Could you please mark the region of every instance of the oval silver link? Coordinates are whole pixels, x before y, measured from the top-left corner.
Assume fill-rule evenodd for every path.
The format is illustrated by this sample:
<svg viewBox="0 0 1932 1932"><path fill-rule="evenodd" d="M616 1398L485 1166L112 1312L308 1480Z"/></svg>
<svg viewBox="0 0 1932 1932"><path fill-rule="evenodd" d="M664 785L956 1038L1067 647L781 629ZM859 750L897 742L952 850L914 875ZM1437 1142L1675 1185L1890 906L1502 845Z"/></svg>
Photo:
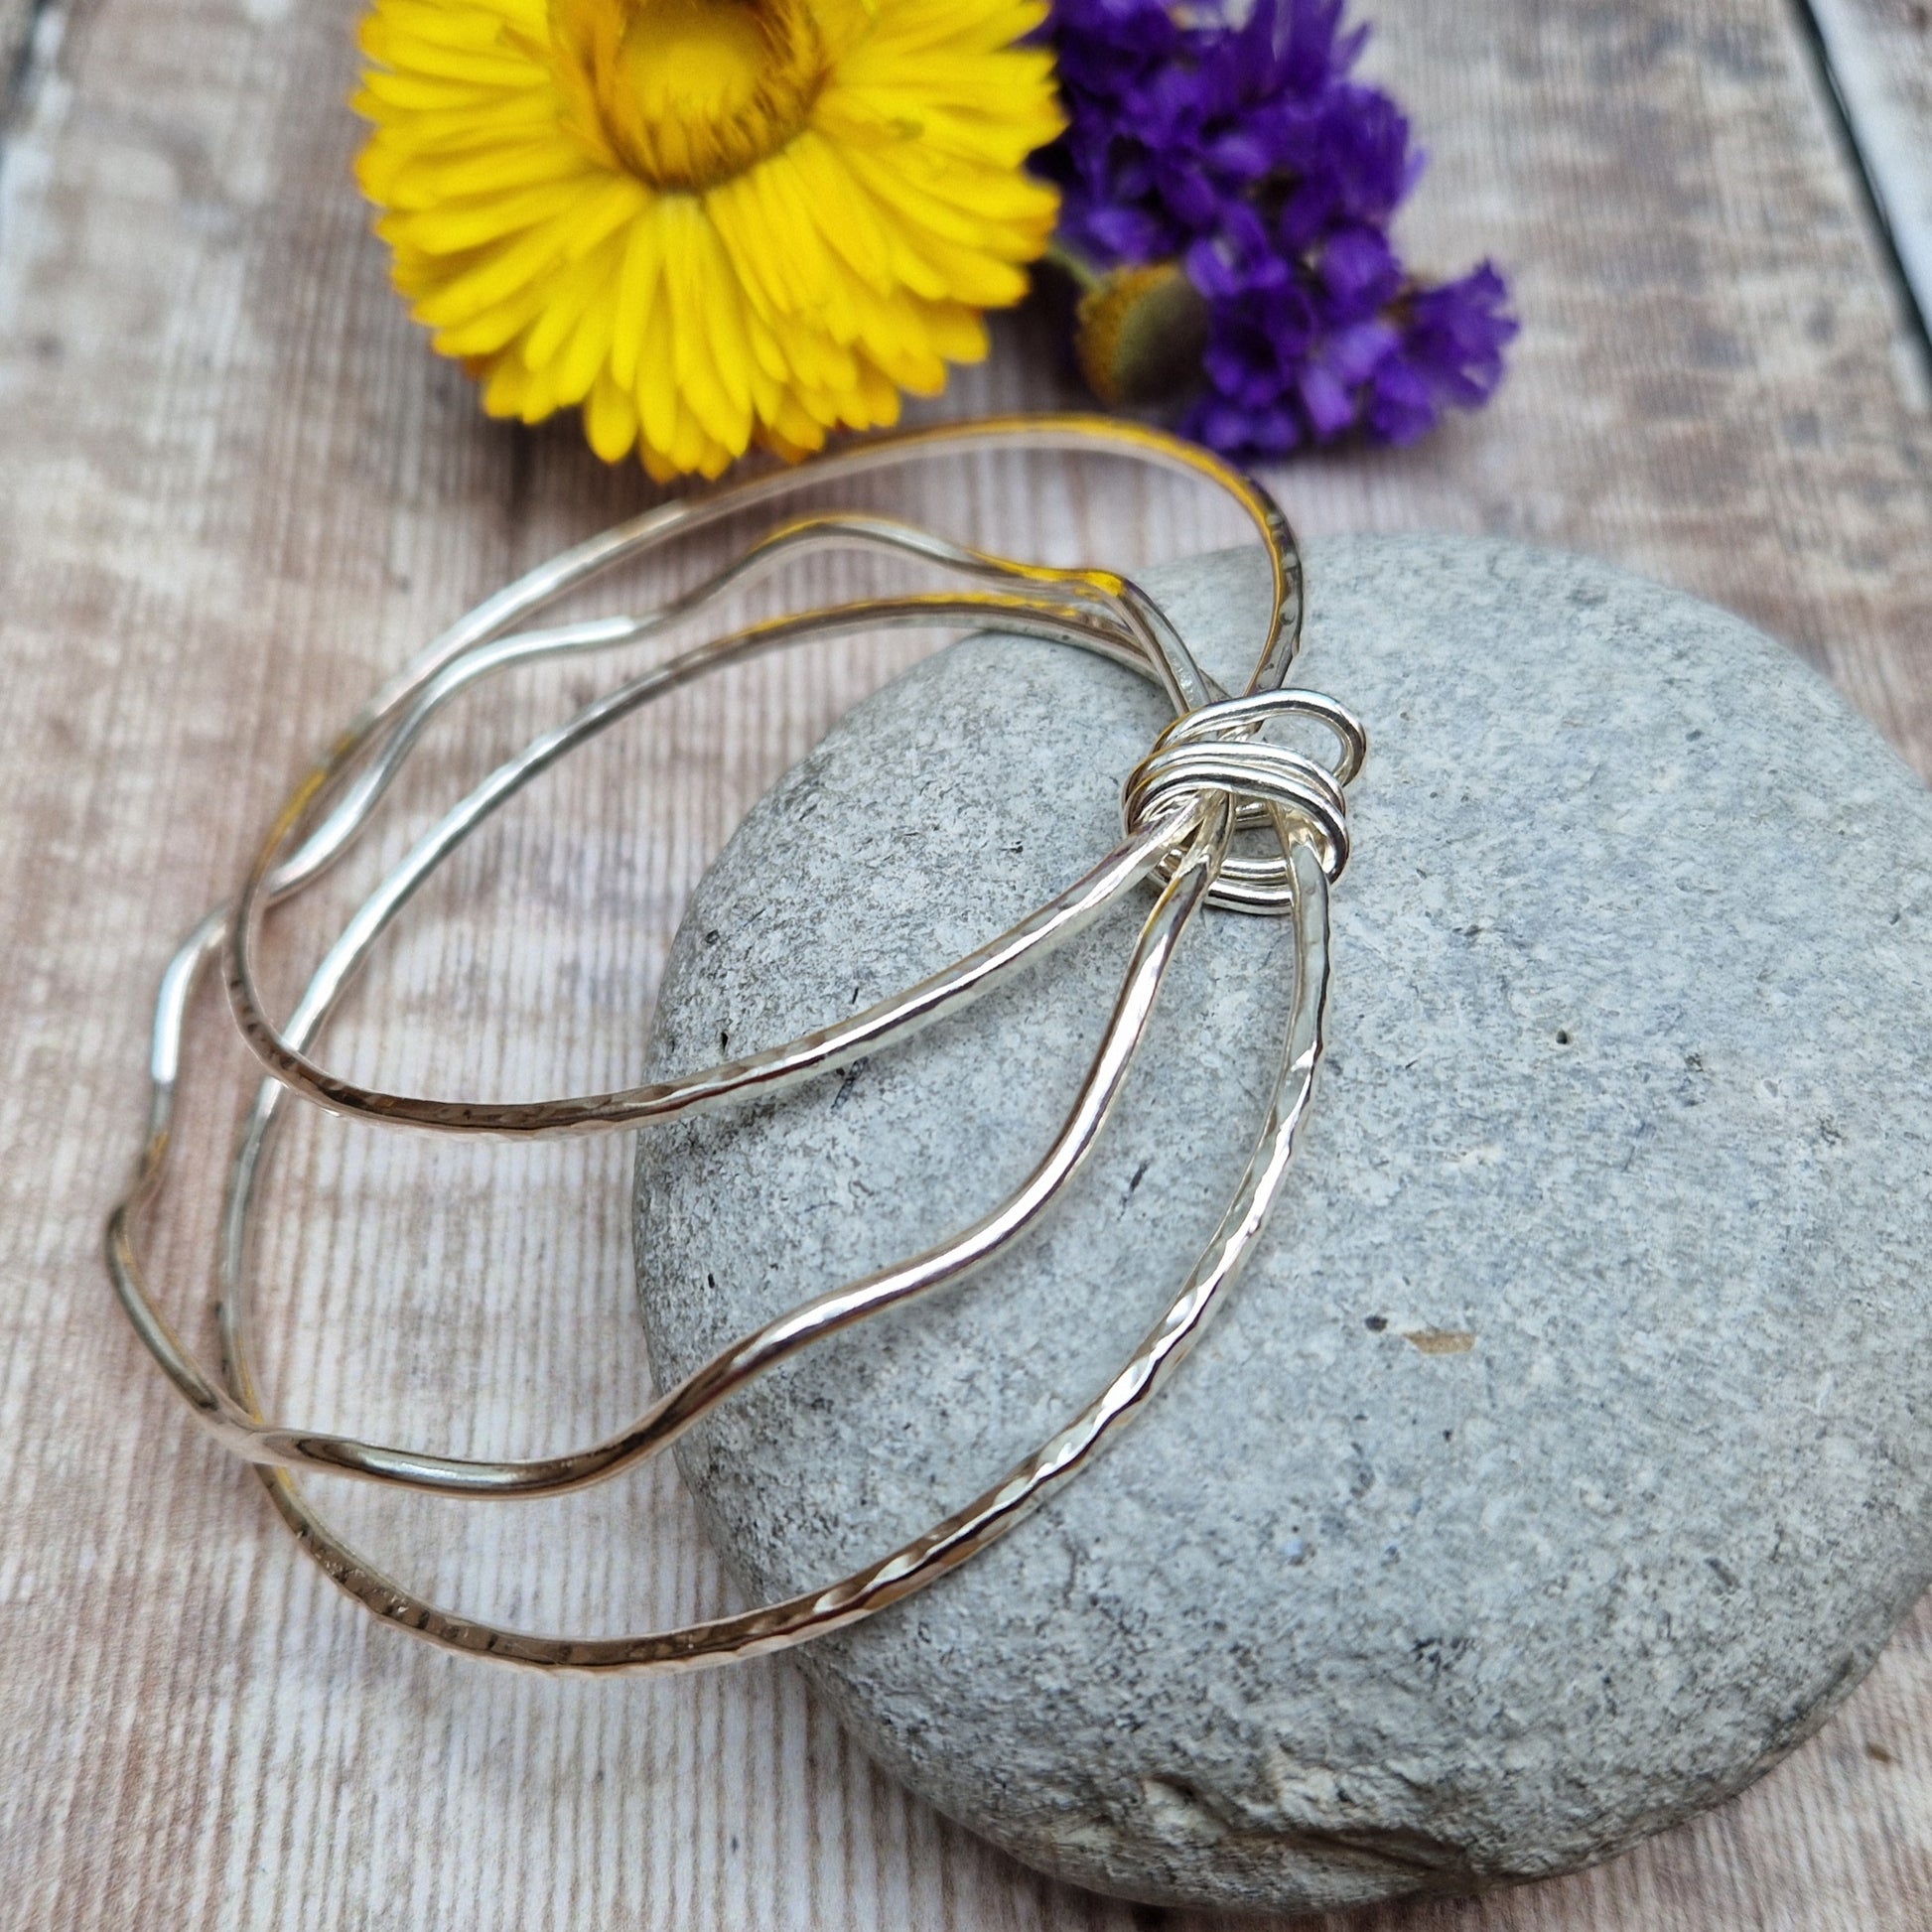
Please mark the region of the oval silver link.
<svg viewBox="0 0 1932 1932"><path fill-rule="evenodd" d="M1122 789L1122 822L1131 835L1176 798L1199 798L1211 790L1228 794L1239 829L1275 824L1282 852L1274 859L1257 859L1234 853L1225 860L1210 891L1209 903L1217 908L1282 917L1294 909L1294 887L1289 838L1300 834L1312 842L1331 885L1346 866L1350 847L1343 787L1359 773L1367 754L1366 731L1350 712L1326 695L1291 687L1220 700L1180 714L1162 731L1149 755L1129 774ZM1267 744L1252 735L1266 722L1282 716L1315 723L1332 738L1338 757L1326 767L1302 754ZM1168 858L1156 871L1166 878L1173 863Z"/></svg>
<svg viewBox="0 0 1932 1932"><path fill-rule="evenodd" d="M1130 834L1144 830L1154 815L1179 797L1198 797L1209 790L1225 793L1231 803L1286 810L1314 842L1330 883L1339 877L1349 857L1345 799L1327 771L1297 753L1255 742L1195 741L1173 745L1150 754L1131 773L1123 794L1123 819ZM1272 908L1284 912L1293 904L1287 851L1277 860L1265 862L1269 881L1279 873L1283 897ZM1222 874L1240 878L1231 859L1222 867ZM1258 883L1259 874L1248 876L1249 883ZM1252 903L1240 909L1260 909Z"/></svg>

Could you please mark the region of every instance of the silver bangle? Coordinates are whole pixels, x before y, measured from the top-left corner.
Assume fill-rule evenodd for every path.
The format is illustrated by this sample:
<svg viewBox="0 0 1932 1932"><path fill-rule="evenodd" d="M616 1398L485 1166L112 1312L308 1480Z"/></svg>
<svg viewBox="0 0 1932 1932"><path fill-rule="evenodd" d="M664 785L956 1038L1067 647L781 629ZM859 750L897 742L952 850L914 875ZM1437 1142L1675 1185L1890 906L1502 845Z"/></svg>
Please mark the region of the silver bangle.
<svg viewBox="0 0 1932 1932"><path fill-rule="evenodd" d="M1293 533L1265 490L1204 452L1146 427L1100 417L999 419L876 439L812 464L677 500L563 554L480 606L377 691L294 791L235 897L198 923L164 972L154 1017L147 1131L131 1187L107 1222L107 1268L123 1311L202 1427L255 1467L302 1546L340 1586L378 1616L449 1648L541 1668L595 1672L685 1669L784 1648L873 1614L973 1557L1073 1476L1140 1408L1189 1349L1266 1223L1311 1096L1328 979L1327 890L1348 859L1345 789L1367 755L1363 728L1333 700L1281 685L1301 637L1303 585ZM385 1092L343 1079L309 1053L368 950L439 865L532 778L623 716L708 670L794 642L852 630L965 624L1022 633L1103 654L1162 687L1176 714L1123 787L1124 843L1047 903L955 964L840 1023L672 1082L546 1100L481 1104ZM1058 1135L1022 1187L971 1227L917 1257L810 1300L730 1345L608 1440L560 1455L509 1462L445 1456L264 1420L249 1357L249 1252L258 1181L288 1092L342 1114L440 1131L525 1138L645 1126L781 1091L903 1038L1046 956L1144 879L1157 888L1100 1045ZM1233 1203L1174 1299L1107 1387L1063 1429L964 1507L875 1564L821 1589L745 1613L644 1636L587 1639L533 1635L483 1623L426 1602L374 1568L329 1529L291 1473L303 1467L467 1499L556 1495L599 1481L658 1452L741 1387L823 1336L969 1275L1044 1214L1104 1128L1183 932L1203 905L1292 918L1296 944L1290 1022L1270 1106ZM1202 671L1159 605L1114 572L1052 569L988 555L882 516L813 515L782 524L696 590L645 614L542 628L518 627L545 605L596 575L794 490L927 457L989 447L1122 456L1215 483L1247 512L1268 554L1274 595L1247 691L1229 698ZM727 593L796 555L835 547L877 549L944 567L973 588L811 609L715 636L626 681L505 761L426 832L346 923L285 1025L268 1018L253 967L266 910L317 882L362 832L431 717L460 694L517 663L634 644L701 617ZM198 981L219 958L236 1027L267 1071L233 1155L216 1259L221 1364L215 1376L185 1347L148 1296L139 1234L165 1183L189 1008ZM1327 763L1258 737L1275 716L1317 727L1335 747ZM1278 851L1266 858L1232 852L1239 827L1267 828Z"/></svg>

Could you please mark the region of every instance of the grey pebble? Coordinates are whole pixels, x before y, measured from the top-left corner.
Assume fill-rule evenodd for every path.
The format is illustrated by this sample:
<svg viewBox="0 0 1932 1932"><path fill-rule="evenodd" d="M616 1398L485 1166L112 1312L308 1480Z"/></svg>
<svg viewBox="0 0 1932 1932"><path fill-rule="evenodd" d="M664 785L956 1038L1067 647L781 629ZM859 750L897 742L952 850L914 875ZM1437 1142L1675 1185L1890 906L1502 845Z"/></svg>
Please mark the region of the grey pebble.
<svg viewBox="0 0 1932 1932"><path fill-rule="evenodd" d="M1149 1412L1091 1471L980 1560L867 1624L796 1653L817 1688L876 1759L950 1815L1049 1872L1139 1900L1300 1911L1532 1878L1599 1860L1739 1790L1820 1724L1932 1577L1932 1092L1927 1063L1932 804L1916 777L1812 670L1734 618L1595 563L1495 542L1358 537L1311 546L1310 644L1295 674L1365 717L1373 750L1352 801L1355 861L1336 889L1330 1045L1309 1131L1274 1221L1221 1318ZM754 1597L827 1583L953 1510L1092 1397L1174 1290L1237 1180L1286 1016L1287 924L1215 911L1189 934L1117 1121L1046 1228L978 1280L833 1340L756 1387L679 1447L708 1531ZM1163 722L1159 696L1114 666L1040 642L979 637L944 650L860 707L760 802L699 889L674 948L649 1051L660 1076L820 1026L970 950L1083 871L1117 841L1119 783ZM1053 1133L1098 1036L1145 896L1067 951L956 1020L779 1101L642 1137L637 1221L642 1311L660 1384L783 1308L948 1236L1017 1185ZM1211 670L1238 686L1265 595L1258 555L1232 552L1149 576Z"/></svg>

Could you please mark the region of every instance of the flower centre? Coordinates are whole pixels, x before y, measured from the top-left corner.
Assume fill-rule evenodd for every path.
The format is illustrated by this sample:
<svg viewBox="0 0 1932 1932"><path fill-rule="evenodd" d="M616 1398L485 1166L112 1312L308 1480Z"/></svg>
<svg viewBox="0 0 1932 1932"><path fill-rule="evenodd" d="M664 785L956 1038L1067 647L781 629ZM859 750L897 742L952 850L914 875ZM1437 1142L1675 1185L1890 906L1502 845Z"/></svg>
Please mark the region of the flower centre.
<svg viewBox="0 0 1932 1932"><path fill-rule="evenodd" d="M552 34L571 106L587 138L601 137L617 160L647 183L666 190L702 190L742 172L784 146L803 126L833 59L849 41L845 0L551 0Z"/></svg>

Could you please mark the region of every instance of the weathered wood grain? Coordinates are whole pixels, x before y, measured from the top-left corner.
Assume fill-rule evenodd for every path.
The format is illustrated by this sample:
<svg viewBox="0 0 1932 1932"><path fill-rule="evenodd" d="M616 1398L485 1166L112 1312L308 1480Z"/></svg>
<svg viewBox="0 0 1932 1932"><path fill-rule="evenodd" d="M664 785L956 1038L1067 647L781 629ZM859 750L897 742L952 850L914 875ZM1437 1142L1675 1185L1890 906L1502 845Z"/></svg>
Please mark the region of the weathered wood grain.
<svg viewBox="0 0 1932 1932"><path fill-rule="evenodd" d="M0 129L4 127L18 87L24 76L27 48L37 10L36 0L0 0Z"/></svg>
<svg viewBox="0 0 1932 1932"><path fill-rule="evenodd" d="M1015 1867L874 1774L777 1664L672 1685L548 1683L456 1662L371 1628L291 1551L249 1476L192 1435L109 1309L97 1266L98 1221L133 1145L150 982L175 934L223 889L298 760L383 668L519 567L648 499L640 478L599 470L568 427L527 434L489 426L399 316L347 182L350 0L85 0L23 104L0 174L0 954L9 968L0 1035L0 1926L552 1928L1106 1928L1184 1921L1084 1897ZM1375 64L1405 94L1436 157L1409 228L1419 256L1448 268L1487 249L1515 273L1526 329L1505 397L1418 451L1325 458L1276 479L1306 526L1487 529L1598 552L1746 612L1825 665L1924 770L1932 770L1932 431L1804 42L1778 0L1455 8L1383 0ZM303 1119L276 1169L260 1265L272 1383L287 1412L413 1439L527 1452L608 1429L639 1407L646 1371L629 1309L621 1148L454 1149ZM741 672L561 771L429 894L379 963L335 1051L358 1071L495 1094L612 1081L631 1067L679 896L760 785L911 646L879 641ZM1932 1626L1923 1608L1827 1730L1737 1803L1595 1872L1501 1898L1366 1914L1352 1932L1900 1932L1932 1924ZM348 1494L342 1512L419 1586L519 1623L638 1628L719 1602L724 1587L675 1488L660 1475L546 1507L468 1509ZM908 510L991 543L1133 561L1218 535L1181 495L1086 471L984 463L918 484ZM1022 320L941 408L1013 407L1061 397L1046 344ZM201 1303L215 1179L202 1175L164 1231L160 1274L185 1321ZM397 805L405 821L508 739L480 713L445 726ZM191 1099L186 1140L215 1146L243 1092L238 1052L223 1046ZM581 667L518 686L523 721L586 686ZM289 954L313 956L318 917L297 915Z"/></svg>
<svg viewBox="0 0 1932 1932"><path fill-rule="evenodd" d="M1880 204L1920 318L1932 319L1932 10L1918 0L1808 0L1808 5L1873 192Z"/></svg>

